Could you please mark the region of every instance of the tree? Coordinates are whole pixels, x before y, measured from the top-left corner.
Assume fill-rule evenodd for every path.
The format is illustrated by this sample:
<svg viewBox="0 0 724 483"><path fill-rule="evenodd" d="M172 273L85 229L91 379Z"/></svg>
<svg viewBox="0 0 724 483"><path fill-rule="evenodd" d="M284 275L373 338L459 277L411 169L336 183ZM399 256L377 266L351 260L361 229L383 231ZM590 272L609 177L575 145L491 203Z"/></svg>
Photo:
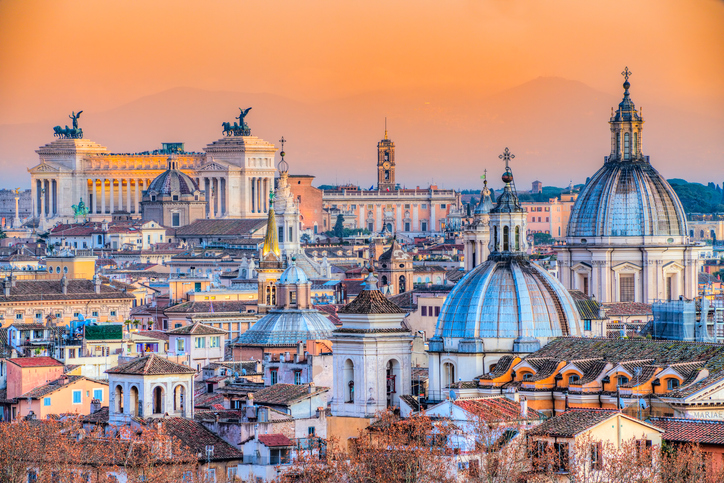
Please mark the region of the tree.
<svg viewBox="0 0 724 483"><path fill-rule="evenodd" d="M534 233L533 236L534 241L535 245L545 245L552 244L556 241L555 240L550 234L544 233Z"/></svg>
<svg viewBox="0 0 724 483"><path fill-rule="evenodd" d="M344 235L344 217L342 214L338 214L336 220L335 224L333 228L333 232L335 237L342 238Z"/></svg>

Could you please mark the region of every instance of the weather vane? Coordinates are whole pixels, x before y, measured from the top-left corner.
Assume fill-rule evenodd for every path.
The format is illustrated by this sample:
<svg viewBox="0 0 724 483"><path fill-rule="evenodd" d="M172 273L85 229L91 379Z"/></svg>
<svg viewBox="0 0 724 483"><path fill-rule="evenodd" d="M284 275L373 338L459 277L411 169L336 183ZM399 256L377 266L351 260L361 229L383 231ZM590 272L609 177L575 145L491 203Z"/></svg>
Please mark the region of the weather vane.
<svg viewBox="0 0 724 483"><path fill-rule="evenodd" d="M506 166L506 170L509 170L509 161L515 158L515 155L511 153L510 152L508 147L506 147L503 153L504 154L499 155L499 159L501 159L505 161Z"/></svg>
<svg viewBox="0 0 724 483"><path fill-rule="evenodd" d="M627 66L626 65L625 69L626 70L621 73L625 78L625 81L628 81L630 75L632 75L632 72L630 71L629 70Z"/></svg>

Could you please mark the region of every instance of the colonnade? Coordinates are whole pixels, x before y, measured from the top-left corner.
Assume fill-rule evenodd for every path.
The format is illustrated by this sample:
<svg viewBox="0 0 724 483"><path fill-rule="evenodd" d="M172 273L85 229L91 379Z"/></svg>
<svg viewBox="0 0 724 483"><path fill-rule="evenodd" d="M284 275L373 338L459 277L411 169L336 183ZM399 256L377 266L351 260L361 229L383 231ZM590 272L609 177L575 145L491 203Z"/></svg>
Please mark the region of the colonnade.
<svg viewBox="0 0 724 483"><path fill-rule="evenodd" d="M229 204L227 179L222 176L203 176L195 179L200 190L205 192L206 202L206 216L209 218L222 217L228 214L228 208Z"/></svg>
<svg viewBox="0 0 724 483"><path fill-rule="evenodd" d="M33 216L52 217L58 214L58 189L57 180L53 179L38 179L36 182L35 196L33 200Z"/></svg>
<svg viewBox="0 0 724 483"><path fill-rule="evenodd" d="M143 191L147 189L152 179L148 178L89 178L86 183L84 202L88 206L89 214L112 214L118 212L123 212L131 214L140 214L140 203L142 199Z"/></svg>
<svg viewBox="0 0 724 483"><path fill-rule="evenodd" d="M269 193L272 188L269 177L252 177L249 179L250 187L249 186L251 213L267 213L269 208Z"/></svg>

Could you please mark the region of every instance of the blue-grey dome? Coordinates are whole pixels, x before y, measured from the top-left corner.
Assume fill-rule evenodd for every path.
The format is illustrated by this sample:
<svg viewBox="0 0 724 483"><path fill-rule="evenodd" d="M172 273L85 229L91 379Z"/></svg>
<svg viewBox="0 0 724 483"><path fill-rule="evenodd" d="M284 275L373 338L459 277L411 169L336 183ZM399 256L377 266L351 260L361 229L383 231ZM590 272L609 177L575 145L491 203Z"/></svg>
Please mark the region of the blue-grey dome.
<svg viewBox="0 0 724 483"><path fill-rule="evenodd" d="M292 261L289 267L283 272L278 281L278 284L282 285L291 284L305 284L309 283L309 279L303 270L297 266L295 261Z"/></svg>
<svg viewBox="0 0 724 483"><path fill-rule="evenodd" d="M567 335L577 336L582 333L581 323L574 301L559 281L546 270L522 257L517 257L504 260L489 260L468 273L456 284L446 299L437 322L435 337L474 339L483 338L544 338Z"/></svg>
<svg viewBox="0 0 724 483"><path fill-rule="evenodd" d="M493 208L493 204L490 191L487 187L487 179L485 185L481 193L481 198L479 202L474 211L475 215L489 214Z"/></svg>
<svg viewBox="0 0 724 483"><path fill-rule="evenodd" d="M649 236L686 236L686 218L682 204L671 186L645 159L626 161L608 161L593 176L582 190L572 209L568 226L568 237Z"/></svg>
<svg viewBox="0 0 724 483"><path fill-rule="evenodd" d="M324 314L315 310L286 309L284 310L272 310L236 339L235 343L250 345L280 345L291 346L296 345L299 341L316 340L328 340L336 328Z"/></svg>
<svg viewBox="0 0 724 483"><path fill-rule="evenodd" d="M188 195L198 191L198 187L193 179L178 169L178 164L172 156L168 161L168 169L153 180L150 184L147 191L156 193L160 195Z"/></svg>

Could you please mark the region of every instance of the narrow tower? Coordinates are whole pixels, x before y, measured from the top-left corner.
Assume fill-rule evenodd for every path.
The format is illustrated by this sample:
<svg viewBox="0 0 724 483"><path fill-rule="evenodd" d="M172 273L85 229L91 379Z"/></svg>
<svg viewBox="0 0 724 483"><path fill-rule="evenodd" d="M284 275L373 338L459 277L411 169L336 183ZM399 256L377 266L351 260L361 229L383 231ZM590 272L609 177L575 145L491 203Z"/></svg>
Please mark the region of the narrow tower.
<svg viewBox="0 0 724 483"><path fill-rule="evenodd" d="M390 191L395 189L395 148L394 143L389 139L385 120L385 134L384 139L379 142L377 146L378 150L378 190Z"/></svg>
<svg viewBox="0 0 724 483"><path fill-rule="evenodd" d="M270 192L267 230L260 256L259 266L257 270L258 278L258 313L265 313L270 309L277 306L277 281L283 272L285 267L278 241L277 233L276 218L273 206L274 195Z"/></svg>

